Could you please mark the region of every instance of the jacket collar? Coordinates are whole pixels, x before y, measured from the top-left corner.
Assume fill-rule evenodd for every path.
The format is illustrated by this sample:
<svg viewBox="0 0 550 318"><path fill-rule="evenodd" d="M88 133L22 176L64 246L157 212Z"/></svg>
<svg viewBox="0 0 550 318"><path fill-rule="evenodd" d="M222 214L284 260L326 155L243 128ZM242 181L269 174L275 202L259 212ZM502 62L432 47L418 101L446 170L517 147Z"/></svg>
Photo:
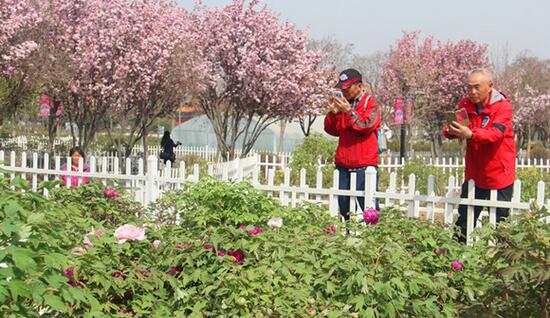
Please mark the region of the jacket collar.
<svg viewBox="0 0 550 318"><path fill-rule="evenodd" d="M492 89L489 102L483 109L481 113L489 113L489 111L492 107L495 104L501 101L507 100L507 97L501 92L494 88L492 88ZM466 108L468 113L477 114L477 107L468 97L467 99L467 103Z"/></svg>

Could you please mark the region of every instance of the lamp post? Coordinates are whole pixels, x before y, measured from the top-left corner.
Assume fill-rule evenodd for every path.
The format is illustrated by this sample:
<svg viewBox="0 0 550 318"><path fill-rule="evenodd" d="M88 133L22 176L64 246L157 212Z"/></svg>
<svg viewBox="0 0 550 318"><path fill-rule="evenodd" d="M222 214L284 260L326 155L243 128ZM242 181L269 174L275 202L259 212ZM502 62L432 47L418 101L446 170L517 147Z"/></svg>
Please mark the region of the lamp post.
<svg viewBox="0 0 550 318"><path fill-rule="evenodd" d="M402 111L402 119L400 135L400 158L399 160L400 164L404 164L404 160L406 153L406 109L407 97L404 97Z"/></svg>

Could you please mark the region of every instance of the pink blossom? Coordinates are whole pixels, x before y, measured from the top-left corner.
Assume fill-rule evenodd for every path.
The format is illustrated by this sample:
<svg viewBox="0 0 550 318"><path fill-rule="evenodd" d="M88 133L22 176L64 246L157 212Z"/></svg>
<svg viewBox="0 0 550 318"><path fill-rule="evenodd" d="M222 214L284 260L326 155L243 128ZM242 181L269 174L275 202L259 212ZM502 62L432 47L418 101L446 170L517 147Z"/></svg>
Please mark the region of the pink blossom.
<svg viewBox="0 0 550 318"><path fill-rule="evenodd" d="M241 229L247 229L247 226L246 225L242 225L238 227Z"/></svg>
<svg viewBox="0 0 550 318"><path fill-rule="evenodd" d="M159 240L155 240L153 243L153 245L154 249L158 249L159 244L160 246L161 241Z"/></svg>
<svg viewBox="0 0 550 318"><path fill-rule="evenodd" d="M459 271L463 269L463 264L458 261L459 260L455 260L451 263L451 267L456 271Z"/></svg>
<svg viewBox="0 0 550 318"><path fill-rule="evenodd" d="M310 315L315 315L316 311L317 310L313 307L309 307L307 310L307 313Z"/></svg>
<svg viewBox="0 0 550 318"><path fill-rule="evenodd" d="M378 210L372 209L366 209L363 214L364 222L365 220L366 224L376 225L379 221L379 216L378 216L380 212Z"/></svg>
<svg viewBox="0 0 550 318"><path fill-rule="evenodd" d="M104 189L103 192L105 196L111 198L115 198L120 197L120 194L115 191L116 190L110 189Z"/></svg>
<svg viewBox="0 0 550 318"><path fill-rule="evenodd" d="M120 245L128 240L131 241L139 241L144 240L146 239L145 234L145 230L144 228L129 224L125 224L115 230L114 235L119 241Z"/></svg>
<svg viewBox="0 0 550 318"><path fill-rule="evenodd" d="M213 246L209 245L205 245L203 248L203 250L212 250L210 251L216 252L216 248Z"/></svg>
<svg viewBox="0 0 550 318"><path fill-rule="evenodd" d="M86 247L87 248L93 247L93 244L88 237L89 236L84 236L83 243Z"/></svg>
<svg viewBox="0 0 550 318"><path fill-rule="evenodd" d="M113 272L111 276L115 278L119 278L123 276L123 273L120 271L117 271Z"/></svg>
<svg viewBox="0 0 550 318"><path fill-rule="evenodd" d="M249 231L249 234L253 235L257 235L263 232L263 229L259 227L255 227L253 230Z"/></svg>
<svg viewBox="0 0 550 318"><path fill-rule="evenodd" d="M178 267L171 268L168 272L167 274L170 276L176 275L177 274L181 272L182 272L183 269L182 268L178 266Z"/></svg>
<svg viewBox="0 0 550 318"><path fill-rule="evenodd" d="M336 225L328 225L327 224L326 229L323 230L323 234L324 233L328 235L331 235L336 233L337 230Z"/></svg>
<svg viewBox="0 0 550 318"><path fill-rule="evenodd" d="M234 260L236 262L241 265L244 263L244 256L241 250L239 249L235 250L229 250L228 253Z"/></svg>

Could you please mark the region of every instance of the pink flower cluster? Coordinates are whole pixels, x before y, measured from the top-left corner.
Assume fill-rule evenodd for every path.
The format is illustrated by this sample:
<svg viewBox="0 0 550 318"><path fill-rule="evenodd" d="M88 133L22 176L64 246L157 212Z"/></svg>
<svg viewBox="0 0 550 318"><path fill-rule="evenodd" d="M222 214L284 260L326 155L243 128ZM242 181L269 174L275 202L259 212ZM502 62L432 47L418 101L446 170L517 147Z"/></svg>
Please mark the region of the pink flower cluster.
<svg viewBox="0 0 550 318"><path fill-rule="evenodd" d="M233 250L228 250L226 253L226 250L221 248L218 254L220 257L224 257L227 254L232 257L235 262L241 265L244 263L244 255L241 249ZM205 250L210 250L216 254L217 250L214 246L210 245L206 245L202 248Z"/></svg>
<svg viewBox="0 0 550 318"><path fill-rule="evenodd" d="M456 271L459 271L463 269L463 264L458 261L459 260L455 260L451 263L451 267Z"/></svg>
<svg viewBox="0 0 550 318"><path fill-rule="evenodd" d="M336 225L328 225L327 224L326 229L323 230L323 234L324 233L328 235L332 235L335 234L337 230Z"/></svg>
<svg viewBox="0 0 550 318"><path fill-rule="evenodd" d="M109 198L115 198L120 197L120 194L113 189L104 189L103 192L104 195Z"/></svg>
<svg viewBox="0 0 550 318"><path fill-rule="evenodd" d="M145 228L129 224L126 224L116 229L113 235L119 240L119 244L123 244L127 241L141 241L146 239L145 232Z"/></svg>
<svg viewBox="0 0 550 318"><path fill-rule="evenodd" d="M84 283L83 285L82 281L78 280L78 277L75 277L73 268L70 267L65 270L64 274L69 280L68 284L73 287L76 288L81 287L79 288L84 287Z"/></svg>
<svg viewBox="0 0 550 318"><path fill-rule="evenodd" d="M367 209L366 209L363 214L363 218L366 224L376 225L379 221L379 211L371 208Z"/></svg>

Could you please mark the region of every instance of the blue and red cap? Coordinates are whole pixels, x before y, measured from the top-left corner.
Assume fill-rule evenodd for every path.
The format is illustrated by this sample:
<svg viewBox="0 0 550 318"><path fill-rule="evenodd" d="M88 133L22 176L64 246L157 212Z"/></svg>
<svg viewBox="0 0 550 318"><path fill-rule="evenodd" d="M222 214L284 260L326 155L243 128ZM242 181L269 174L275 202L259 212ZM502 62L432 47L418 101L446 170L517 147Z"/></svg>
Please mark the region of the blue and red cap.
<svg viewBox="0 0 550 318"><path fill-rule="evenodd" d="M362 76L360 72L355 69L350 68L345 70L340 73L339 77L339 81L336 85L335 87L339 89L344 90L348 89L351 85L360 82L362 82Z"/></svg>

